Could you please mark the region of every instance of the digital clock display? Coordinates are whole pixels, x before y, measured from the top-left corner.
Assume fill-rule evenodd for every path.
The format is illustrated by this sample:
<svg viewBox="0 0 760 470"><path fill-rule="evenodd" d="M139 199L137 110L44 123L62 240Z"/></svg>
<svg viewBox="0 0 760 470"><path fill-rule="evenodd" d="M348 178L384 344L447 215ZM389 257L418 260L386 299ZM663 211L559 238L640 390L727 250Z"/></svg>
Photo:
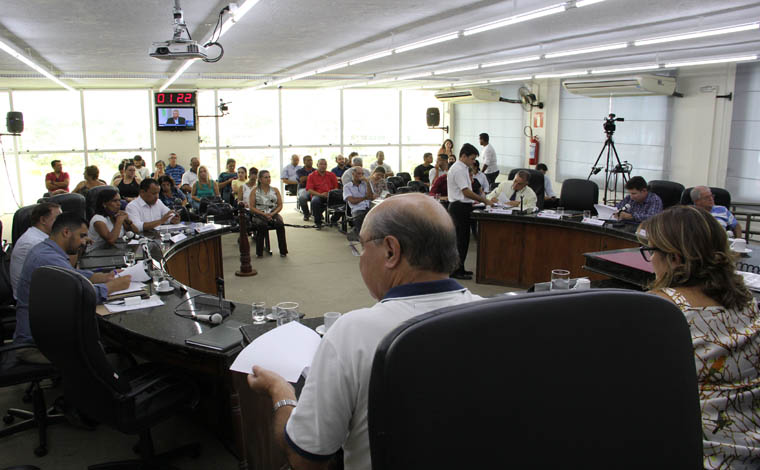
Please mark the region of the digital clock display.
<svg viewBox="0 0 760 470"><path fill-rule="evenodd" d="M159 93L155 93L155 104L160 105L195 105L195 92L161 92Z"/></svg>

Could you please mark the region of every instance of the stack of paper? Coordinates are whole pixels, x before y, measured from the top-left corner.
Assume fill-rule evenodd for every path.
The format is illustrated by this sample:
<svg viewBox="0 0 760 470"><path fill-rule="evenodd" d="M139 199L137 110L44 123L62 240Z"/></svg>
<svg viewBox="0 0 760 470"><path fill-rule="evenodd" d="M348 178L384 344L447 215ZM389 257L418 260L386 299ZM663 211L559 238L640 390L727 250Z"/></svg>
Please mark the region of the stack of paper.
<svg viewBox="0 0 760 470"><path fill-rule="evenodd" d="M595 204L594 207L596 210L598 215L598 219L605 220L617 220L613 216L614 213L618 212L617 208L610 206L599 204Z"/></svg>
<svg viewBox="0 0 760 470"><path fill-rule="evenodd" d="M115 277L121 277L127 275L131 275L131 282L146 282L152 279L150 277L146 272L144 262L139 262L134 265L130 267L123 269L121 272L117 273Z"/></svg>
<svg viewBox="0 0 760 470"><path fill-rule="evenodd" d="M142 299L138 302L125 305L123 300L116 302L104 303L106 309L111 313L117 313L131 310L144 309L163 305L163 302L158 296L154 295L147 299Z"/></svg>
<svg viewBox="0 0 760 470"><path fill-rule="evenodd" d="M737 271L737 274L743 276L745 284L749 289L756 290L760 290L760 275L753 273L749 272Z"/></svg>

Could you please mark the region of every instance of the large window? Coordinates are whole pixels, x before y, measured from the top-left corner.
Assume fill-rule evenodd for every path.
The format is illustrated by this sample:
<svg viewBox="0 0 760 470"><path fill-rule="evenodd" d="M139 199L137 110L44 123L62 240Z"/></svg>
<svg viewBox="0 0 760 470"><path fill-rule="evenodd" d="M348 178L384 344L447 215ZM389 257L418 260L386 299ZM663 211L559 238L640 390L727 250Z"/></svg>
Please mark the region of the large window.
<svg viewBox="0 0 760 470"><path fill-rule="evenodd" d="M149 93L145 90L93 90L84 92L85 121L87 133L87 145L89 150L142 149L150 149L150 122L146 122L146 117L150 114ZM150 166L150 154L143 156Z"/></svg>
<svg viewBox="0 0 760 470"><path fill-rule="evenodd" d="M336 90L282 90L282 103L283 117L282 121L283 143L287 145L340 145L340 92Z"/></svg>
<svg viewBox="0 0 760 470"><path fill-rule="evenodd" d="M83 137L79 94L67 91L21 91L13 93L14 110L23 112L25 127L23 134L19 139L20 150L43 151L60 151L83 150Z"/></svg>
<svg viewBox="0 0 760 470"><path fill-rule="evenodd" d="M760 175L757 170L760 166L760 99L760 67L758 63L737 64L733 113L726 183L726 188L731 192L732 201L753 202L760 202Z"/></svg>
<svg viewBox="0 0 760 470"><path fill-rule="evenodd" d="M386 145L399 143L399 90L387 89L375 89L371 90L344 90L344 146L371 145Z"/></svg>
<svg viewBox="0 0 760 470"><path fill-rule="evenodd" d="M279 145L279 116L278 91L274 90L252 91L247 90L225 91L220 90L217 95L226 102L230 102L230 113L219 120L220 133L219 137L220 147L233 147ZM202 121L203 126L207 126L206 121Z"/></svg>
<svg viewBox="0 0 760 470"><path fill-rule="evenodd" d="M18 175L16 167L16 159L14 151L14 137L0 137L0 213L11 213L16 210L17 206L21 204L18 183ZM5 92L0 92L0 116L5 116L10 109L9 93ZM5 129L4 124L0 128L4 134Z"/></svg>

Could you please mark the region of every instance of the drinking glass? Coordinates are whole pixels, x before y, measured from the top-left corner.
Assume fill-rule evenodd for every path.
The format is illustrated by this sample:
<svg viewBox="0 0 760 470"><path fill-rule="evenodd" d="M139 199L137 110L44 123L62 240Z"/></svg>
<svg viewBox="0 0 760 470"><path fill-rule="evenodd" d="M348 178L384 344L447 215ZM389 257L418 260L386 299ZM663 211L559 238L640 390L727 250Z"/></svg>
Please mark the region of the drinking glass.
<svg viewBox="0 0 760 470"><path fill-rule="evenodd" d="M589 210L584 210L583 213L583 218L586 219L590 219L591 217L591 211Z"/></svg>
<svg viewBox="0 0 760 470"><path fill-rule="evenodd" d="M555 269L551 271L551 290L565 290L569 289L569 279L570 273L568 270L560 269Z"/></svg>
<svg viewBox="0 0 760 470"><path fill-rule="evenodd" d="M155 287L158 288L160 284L163 280L163 272L159 269L153 269L151 272L152 282Z"/></svg>
<svg viewBox="0 0 760 470"><path fill-rule="evenodd" d="M136 257L134 252L130 251L129 251L125 253L125 263L127 267L130 267L135 265L136 261Z"/></svg>
<svg viewBox="0 0 760 470"><path fill-rule="evenodd" d="M266 313L265 302L252 302L252 318L254 324L261 324L266 323Z"/></svg>
<svg viewBox="0 0 760 470"><path fill-rule="evenodd" d="M564 207L557 207L556 212L560 217L564 216Z"/></svg>
<svg viewBox="0 0 760 470"><path fill-rule="evenodd" d="M209 224L214 224L215 222L215 216L213 215L207 215L206 218L206 222Z"/></svg>
<svg viewBox="0 0 760 470"><path fill-rule="evenodd" d="M339 312L328 312L324 314L324 329L326 333L330 328L337 320L341 315Z"/></svg>
<svg viewBox="0 0 760 470"><path fill-rule="evenodd" d="M299 322L298 310L299 304L295 302L280 302L275 307L275 313L277 320L277 327L293 321Z"/></svg>

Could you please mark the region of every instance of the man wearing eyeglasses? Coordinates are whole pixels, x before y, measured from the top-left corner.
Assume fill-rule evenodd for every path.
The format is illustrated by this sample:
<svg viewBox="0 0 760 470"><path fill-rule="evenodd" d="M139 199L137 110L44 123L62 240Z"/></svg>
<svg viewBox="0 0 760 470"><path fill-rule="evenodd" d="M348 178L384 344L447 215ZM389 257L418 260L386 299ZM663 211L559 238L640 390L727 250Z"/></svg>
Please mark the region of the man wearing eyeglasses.
<svg viewBox="0 0 760 470"><path fill-rule="evenodd" d="M354 248L361 257L359 262L361 275L372 296L379 301L374 306L346 313L327 331L316 353L298 403L292 386L275 373L254 366L247 383L254 390L268 395L274 406L273 428L276 440L284 450L293 469L326 469L330 458L342 447L344 454L344 467L348 470L371 469L367 411L370 374L377 344L400 323L419 315L439 308L482 299L448 277L458 263L454 226L448 212L434 199L418 193L397 195L370 210Z"/></svg>
<svg viewBox="0 0 760 470"><path fill-rule="evenodd" d="M731 212L724 206L716 205L714 201L714 196L710 188L705 186L697 186L690 191L690 195L694 205L706 210L712 214L725 230L733 233L735 238L741 238L743 233L741 226Z"/></svg>
<svg viewBox="0 0 760 470"><path fill-rule="evenodd" d="M537 206L537 197L533 189L528 186L530 175L527 171L521 170L515 176L511 186L501 184L486 197L493 202L498 202L507 206L519 208L522 200L522 210L530 212L534 210Z"/></svg>

